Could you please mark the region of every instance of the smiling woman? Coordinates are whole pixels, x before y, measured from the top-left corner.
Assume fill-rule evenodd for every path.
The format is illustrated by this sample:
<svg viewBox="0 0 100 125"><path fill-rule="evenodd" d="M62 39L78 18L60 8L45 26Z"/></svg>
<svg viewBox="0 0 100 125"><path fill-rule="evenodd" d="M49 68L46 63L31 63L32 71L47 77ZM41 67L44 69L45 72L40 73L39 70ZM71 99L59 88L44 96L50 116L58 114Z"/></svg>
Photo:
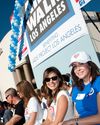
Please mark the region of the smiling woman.
<svg viewBox="0 0 100 125"><path fill-rule="evenodd" d="M67 120L73 118L73 107L71 99L67 92L67 90L63 89L63 79L61 74L59 70L55 67L51 67L47 68L44 72L43 77L43 85L44 85L46 90L45 92L47 96L47 99L50 99L51 102L50 102L49 106L46 120L44 121L42 125L52 125L50 124L58 125L58 123L64 121L62 120Z"/></svg>
<svg viewBox="0 0 100 125"><path fill-rule="evenodd" d="M10 29L10 17L12 13L14 6L14 0L8 1L10 0L3 0L5 1L0 1L0 42L6 34Z"/></svg>
<svg viewBox="0 0 100 125"><path fill-rule="evenodd" d="M72 100L74 104L75 116L75 118L73 119L68 120L58 125L69 125L73 124L80 125L88 125L92 124L96 125L100 125L100 91L100 71L98 66L92 61L90 57L86 52L82 51L77 51L79 52L74 53L71 58L70 65L71 67L72 65L71 74L73 81L74 84L72 92Z"/></svg>

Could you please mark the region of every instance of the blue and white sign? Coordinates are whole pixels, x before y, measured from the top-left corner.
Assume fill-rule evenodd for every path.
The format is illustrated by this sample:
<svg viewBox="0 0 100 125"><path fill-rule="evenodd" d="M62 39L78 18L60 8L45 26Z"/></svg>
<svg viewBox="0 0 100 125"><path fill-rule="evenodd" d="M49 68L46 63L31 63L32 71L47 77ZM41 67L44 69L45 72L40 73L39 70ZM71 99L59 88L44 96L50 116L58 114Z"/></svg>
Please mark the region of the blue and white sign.
<svg viewBox="0 0 100 125"><path fill-rule="evenodd" d="M66 46L75 40L87 34L88 34L87 28L80 10L79 11L79 6L75 1L71 0L36 0L39 2L33 1L32 7L30 11L30 15L27 21L27 26L26 37L27 45L29 53L30 60L33 68L35 67L48 58L64 47ZM27 8L26 5L28 4L25 4L25 8Z"/></svg>

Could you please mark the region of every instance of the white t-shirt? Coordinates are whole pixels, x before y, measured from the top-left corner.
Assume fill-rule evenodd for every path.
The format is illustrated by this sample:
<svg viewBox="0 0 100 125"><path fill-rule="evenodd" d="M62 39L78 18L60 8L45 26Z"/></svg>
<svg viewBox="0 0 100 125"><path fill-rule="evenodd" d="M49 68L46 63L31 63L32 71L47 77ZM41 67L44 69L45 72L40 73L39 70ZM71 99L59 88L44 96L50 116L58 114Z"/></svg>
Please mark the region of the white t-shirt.
<svg viewBox="0 0 100 125"><path fill-rule="evenodd" d="M52 116L55 121L56 110L58 101L60 96L65 95L68 100L68 109L65 109L68 111L66 113L63 121L71 119L74 117L74 111L72 101L71 96L69 96L67 92L65 90L61 90L57 95L56 102L54 101L52 102L49 109L51 110Z"/></svg>
<svg viewBox="0 0 100 125"><path fill-rule="evenodd" d="M42 112L41 106L38 101L35 97L31 97L26 108L25 109L25 114L24 112L25 116L25 120L28 121L30 117L30 113L35 112L37 112L37 115L36 120L34 125L41 125L42 117L43 113Z"/></svg>

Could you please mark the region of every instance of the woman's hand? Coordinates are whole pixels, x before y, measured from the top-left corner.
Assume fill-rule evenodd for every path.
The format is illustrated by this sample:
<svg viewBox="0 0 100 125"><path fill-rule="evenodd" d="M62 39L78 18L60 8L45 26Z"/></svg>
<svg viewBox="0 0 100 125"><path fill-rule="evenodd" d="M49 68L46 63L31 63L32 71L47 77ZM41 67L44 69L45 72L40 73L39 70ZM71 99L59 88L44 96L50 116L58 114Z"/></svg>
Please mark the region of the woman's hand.
<svg viewBox="0 0 100 125"><path fill-rule="evenodd" d="M67 120L69 121L65 121L58 124L59 125L75 125L75 121L73 120Z"/></svg>
<svg viewBox="0 0 100 125"><path fill-rule="evenodd" d="M57 125L63 125L63 122L61 122Z"/></svg>

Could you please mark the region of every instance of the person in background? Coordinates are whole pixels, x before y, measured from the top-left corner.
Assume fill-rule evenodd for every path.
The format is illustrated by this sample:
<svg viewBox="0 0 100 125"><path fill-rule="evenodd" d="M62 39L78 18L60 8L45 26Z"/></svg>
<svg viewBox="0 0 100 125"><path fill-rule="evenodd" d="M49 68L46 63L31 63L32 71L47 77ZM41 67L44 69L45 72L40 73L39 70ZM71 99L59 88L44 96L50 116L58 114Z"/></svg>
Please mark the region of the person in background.
<svg viewBox="0 0 100 125"><path fill-rule="evenodd" d="M71 95L72 89L72 85L70 83L70 74L68 73L66 74L64 74L62 75L64 83L63 86L68 92L70 96Z"/></svg>
<svg viewBox="0 0 100 125"><path fill-rule="evenodd" d="M44 85L42 85L40 89L41 97L41 105L43 112L43 121L45 121L47 116L47 110L49 106L48 103L49 105L48 99L46 93L46 89Z"/></svg>
<svg viewBox="0 0 100 125"><path fill-rule="evenodd" d="M5 111L4 106L2 101L0 101L0 121L3 122L3 116Z"/></svg>
<svg viewBox="0 0 100 125"><path fill-rule="evenodd" d="M34 77L32 80L32 85L35 91L37 90L37 87L36 82Z"/></svg>
<svg viewBox="0 0 100 125"><path fill-rule="evenodd" d="M82 51L78 52L76 52L76 53L72 55L70 65L72 68L71 72L72 78L74 82L74 86L72 92L72 99L75 105L75 107L78 113L75 119L72 119L68 121L63 122L60 124L58 125L75 125L73 124L80 125L100 125L100 70L96 64L92 61L90 57L86 52Z"/></svg>
<svg viewBox="0 0 100 125"><path fill-rule="evenodd" d="M45 87L42 85L40 89L41 97L41 105L43 109L47 109L48 107L47 99Z"/></svg>
<svg viewBox="0 0 100 125"><path fill-rule="evenodd" d="M38 96L38 97L41 103L41 93L40 89L36 89L35 91L37 96Z"/></svg>
<svg viewBox="0 0 100 125"><path fill-rule="evenodd" d="M73 106L71 100L70 100L68 95L65 89L64 91L62 88L63 84L63 79L61 74L59 70L55 67L51 67L47 68L44 72L43 77L43 84L46 88L46 95L49 96L47 97L51 99L51 103L48 109L48 112L46 120L41 124L44 125L58 125L58 123L64 121L62 120L67 120L73 118Z"/></svg>
<svg viewBox="0 0 100 125"><path fill-rule="evenodd" d="M23 102L18 95L16 89L12 88L10 88L6 90L5 93L5 97L8 103L12 105L14 105L15 111L15 112L12 118L7 122L6 123L5 125L23 125L25 121L24 116L24 109Z"/></svg>
<svg viewBox="0 0 100 125"><path fill-rule="evenodd" d="M13 115L13 112L11 110L12 107L11 106L7 101L3 101L3 105L5 109L3 117L3 123L5 124L10 120Z"/></svg>
<svg viewBox="0 0 100 125"><path fill-rule="evenodd" d="M32 84L25 80L22 81L17 84L17 90L19 94L20 98L22 98L24 102L25 110L25 114L24 112L25 118L25 124L23 125L40 125L42 121L42 111L39 98L38 97L34 90L33 86L32 85Z"/></svg>

